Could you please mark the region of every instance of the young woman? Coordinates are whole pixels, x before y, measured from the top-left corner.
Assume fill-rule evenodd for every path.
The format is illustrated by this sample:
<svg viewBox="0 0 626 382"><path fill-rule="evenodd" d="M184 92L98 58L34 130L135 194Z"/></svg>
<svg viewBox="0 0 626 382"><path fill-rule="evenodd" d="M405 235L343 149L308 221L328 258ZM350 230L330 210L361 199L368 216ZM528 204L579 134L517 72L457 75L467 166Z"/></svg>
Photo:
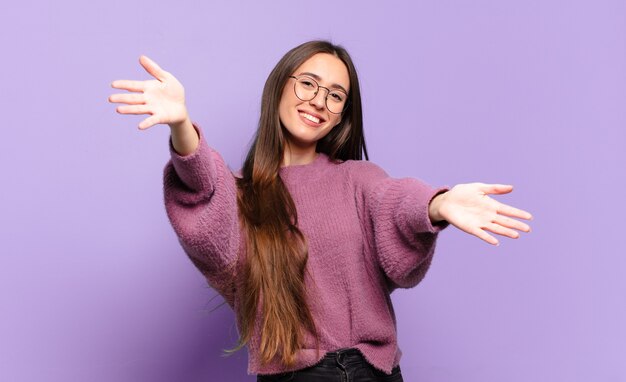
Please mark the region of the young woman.
<svg viewBox="0 0 626 382"><path fill-rule="evenodd" d="M396 288L411 288L422 280L431 262L438 232L450 224L497 246L498 240L486 231L513 238L519 237L518 231L530 232L528 225L513 218L530 219L529 213L495 201L487 195L512 192L511 185L473 183L435 189L416 179L393 179L371 162L360 160L367 155L362 128L361 101L357 74L350 57L343 48L324 41L310 41L291 50L276 64L264 87L259 127L240 174L233 174L216 151L209 146L202 129L191 122L185 106L184 89L174 76L143 55L139 63L156 79L145 81L114 81L111 86L132 92L110 95L109 102L124 103L116 109L121 114L151 114L138 125L143 130L157 124L168 124L171 130L171 159L164 171L165 206L171 222L188 256L235 312L240 338L237 348L248 346L250 374L258 374L258 381L402 381L395 317L389 294Z"/></svg>

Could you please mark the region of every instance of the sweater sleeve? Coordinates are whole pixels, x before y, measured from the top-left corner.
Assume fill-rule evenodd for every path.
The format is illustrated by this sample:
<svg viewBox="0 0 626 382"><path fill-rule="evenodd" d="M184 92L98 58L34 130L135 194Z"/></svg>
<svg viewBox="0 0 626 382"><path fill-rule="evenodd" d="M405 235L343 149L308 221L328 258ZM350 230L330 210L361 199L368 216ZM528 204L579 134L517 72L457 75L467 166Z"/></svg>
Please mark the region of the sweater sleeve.
<svg viewBox="0 0 626 382"><path fill-rule="evenodd" d="M359 169L353 172L355 178L357 201L365 229L368 244L374 252L377 260L387 279L390 290L398 288L410 288L416 286L424 277L431 263L438 233L450 224L445 221L432 225L428 211L430 201L438 194L447 191L448 187L434 188L418 179L410 178L395 179L388 176L385 171L370 162L361 161L358 165Z"/></svg>
<svg viewBox="0 0 626 382"><path fill-rule="evenodd" d="M170 137L169 146L171 159L164 168L164 195L166 212L183 248L191 260L207 279L210 285L223 295L228 294L231 290L239 244L240 234L237 207L235 178L220 155L207 145L203 132L198 126L193 124L200 138L196 151L186 156L179 155L174 149Z"/></svg>

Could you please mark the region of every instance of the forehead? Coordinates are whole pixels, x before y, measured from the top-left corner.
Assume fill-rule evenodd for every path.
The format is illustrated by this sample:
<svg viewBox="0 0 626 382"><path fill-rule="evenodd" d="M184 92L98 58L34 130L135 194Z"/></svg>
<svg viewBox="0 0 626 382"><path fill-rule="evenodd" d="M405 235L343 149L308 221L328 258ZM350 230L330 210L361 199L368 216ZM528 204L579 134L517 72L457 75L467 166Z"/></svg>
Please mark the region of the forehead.
<svg viewBox="0 0 626 382"><path fill-rule="evenodd" d="M296 75L304 72L315 74L321 78L321 85L330 85L337 84L348 90L350 84L348 71L346 66L340 59L333 55L325 53L318 53L307 60L296 69L295 73Z"/></svg>

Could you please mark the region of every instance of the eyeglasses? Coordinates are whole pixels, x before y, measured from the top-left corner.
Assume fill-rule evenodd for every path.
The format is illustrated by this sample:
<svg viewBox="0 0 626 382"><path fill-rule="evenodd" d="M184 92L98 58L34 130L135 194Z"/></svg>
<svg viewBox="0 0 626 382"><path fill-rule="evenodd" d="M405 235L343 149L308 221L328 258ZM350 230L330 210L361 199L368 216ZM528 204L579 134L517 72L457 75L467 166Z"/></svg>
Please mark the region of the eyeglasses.
<svg viewBox="0 0 626 382"><path fill-rule="evenodd" d="M289 76L296 80L294 84L294 91L297 97L298 98L303 101L310 101L316 97L320 88L325 89L327 92L325 99L326 108L333 114L341 114L347 107L348 96L345 92L336 89L334 90L321 86L312 78L308 76Z"/></svg>

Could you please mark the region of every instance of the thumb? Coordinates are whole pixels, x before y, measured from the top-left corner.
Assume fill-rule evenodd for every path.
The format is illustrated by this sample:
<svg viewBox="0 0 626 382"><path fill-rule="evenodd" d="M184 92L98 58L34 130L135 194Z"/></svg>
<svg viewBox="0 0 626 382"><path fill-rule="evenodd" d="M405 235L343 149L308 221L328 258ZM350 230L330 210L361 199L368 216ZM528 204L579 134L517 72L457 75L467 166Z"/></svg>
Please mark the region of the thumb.
<svg viewBox="0 0 626 382"><path fill-rule="evenodd" d="M146 56L141 54L139 61L140 63L148 73L160 81L165 81L166 72L155 62Z"/></svg>
<svg viewBox="0 0 626 382"><path fill-rule="evenodd" d="M513 189L513 185L497 184L485 184L481 189L481 191L487 194L503 194L510 193Z"/></svg>

